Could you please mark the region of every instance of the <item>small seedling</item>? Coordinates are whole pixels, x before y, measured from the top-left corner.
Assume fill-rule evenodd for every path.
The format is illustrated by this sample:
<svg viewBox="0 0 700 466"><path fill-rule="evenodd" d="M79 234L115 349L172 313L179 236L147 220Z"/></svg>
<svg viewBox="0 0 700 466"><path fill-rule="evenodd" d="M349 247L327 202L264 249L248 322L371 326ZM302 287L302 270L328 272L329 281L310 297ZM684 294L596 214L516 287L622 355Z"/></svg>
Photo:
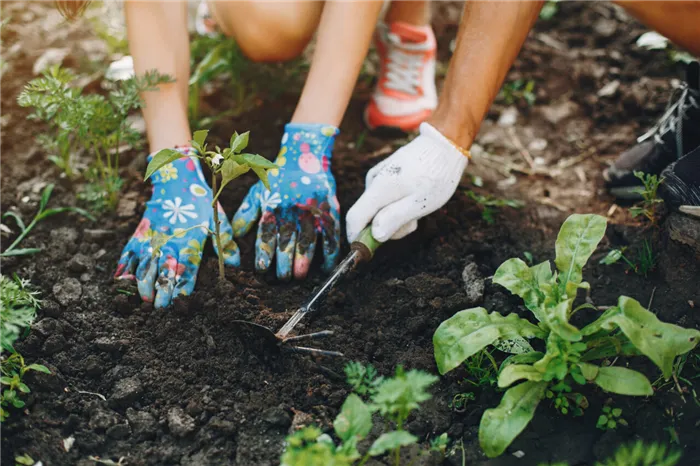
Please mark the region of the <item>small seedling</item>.
<svg viewBox="0 0 700 466"><path fill-rule="evenodd" d="M584 282L582 270L604 236L607 222L603 216L573 214L563 223L555 244L556 255L554 272L548 260L530 267L519 258L508 259L495 271L492 281L519 296L537 321L537 325L512 313L505 316L496 311L489 313L485 308L473 308L459 312L439 326L433 337L436 363L441 374L457 368L466 360L490 345L499 347L500 342L520 338L539 338L545 342L545 352L533 350L512 355L504 361L498 377L498 388L508 388L498 407L486 410L479 426L479 441L487 457L499 456L530 422L538 405L550 389L554 393L560 382L572 385L594 384L611 393L633 396L649 396L654 393L651 383L642 373L625 367L593 364L598 360L621 356L645 355L660 368L665 379L672 377L674 358L693 350L700 340L700 331L663 322L634 299L624 296L619 297L617 305L609 308L595 320L582 328L572 325L570 319L578 310L596 307L588 302L573 308L579 289L590 290L590 284Z"/></svg>
<svg viewBox="0 0 700 466"><path fill-rule="evenodd" d="M658 216L658 207L664 200L657 196L658 188L663 181L663 178L659 178L657 175L647 174L640 171L635 171L633 175L642 181L643 187L639 187L639 194L643 197L640 204L631 208L630 212L633 218L643 215L654 225Z"/></svg>
<svg viewBox="0 0 700 466"><path fill-rule="evenodd" d="M454 396L450 405L450 406L454 411L459 413L464 412L469 402L475 400L475 394L471 392L467 392L463 393L459 393Z"/></svg>
<svg viewBox="0 0 700 466"><path fill-rule="evenodd" d="M118 194L122 184L119 175L119 155L122 144L136 145L141 142L141 135L133 129L127 119L129 112L143 106L142 93L156 90L160 84L173 82L172 78L152 70L143 75L118 82L107 96L96 94L83 94L83 89L72 86L77 77L68 70L54 66L44 72L42 76L29 82L19 96L18 101L20 106L34 108L28 118L48 123L50 130L40 141L48 151L59 154L48 157L71 177L76 174L70 157L81 147L96 159L85 175L87 180L95 185L83 194L83 198L92 202L96 209L115 209L119 199Z"/></svg>
<svg viewBox="0 0 700 466"><path fill-rule="evenodd" d="M622 408L614 408L607 404L601 408L601 413L596 424L596 428L603 430L612 430L616 429L618 424L625 426L629 425L627 422L622 416Z"/></svg>
<svg viewBox="0 0 700 466"><path fill-rule="evenodd" d="M400 448L416 443L419 439L403 429L404 424L410 414L419 407L419 404L431 398L426 389L436 381L437 377L418 370L405 371L399 366L394 377L384 379L371 397L370 403L365 403L356 393L351 393L347 398L333 424L335 433L341 442L337 445L329 435L323 434L318 428L311 426L296 432L286 439L287 446L280 461L283 466L331 465L337 466L357 464L362 466L371 458L393 453L393 465L400 466ZM357 444L368 436L373 426L372 415L376 411L384 420L385 429L391 425L394 429L383 433L374 441L364 455L359 452ZM448 439L446 433L431 441L431 448L444 452Z"/></svg>
<svg viewBox="0 0 700 466"><path fill-rule="evenodd" d="M430 449L433 451L439 451L444 457L446 450L448 444L449 440L447 433L442 433L441 435L430 440Z"/></svg>
<svg viewBox="0 0 700 466"><path fill-rule="evenodd" d="M212 206L215 229L213 233L218 251L225 251L222 244L218 206L218 199L224 187L235 179L251 170L259 177L265 187L269 190L268 171L280 167L259 155L241 152L247 147L249 139L249 131L239 135L236 131L230 138L230 147L222 149L217 145L214 150L208 150L208 146L205 142L208 134L208 130L195 131L191 143L195 151L194 156L205 162L211 170L212 175L211 184L214 194ZM148 165L144 179L146 180L162 167L178 159L183 157L182 153L173 149L164 149L154 155ZM218 254L220 279L225 279L224 264L224 254ZM172 236L162 239L154 249L155 254ZM200 225L192 228L205 228ZM179 236L183 232L177 232Z"/></svg>
<svg viewBox="0 0 700 466"><path fill-rule="evenodd" d="M508 207L518 209L524 206L524 203L520 201L507 199L500 199L487 195L486 196L478 194L470 190L465 193L482 207L482 219L486 221L489 224L495 224L494 214L496 208Z"/></svg>
<svg viewBox="0 0 700 466"><path fill-rule="evenodd" d="M641 247L638 248L634 260L629 258L625 253L628 248L624 247L617 249L611 249L608 253L599 263L605 265L611 265L623 260L627 265L629 270L633 271L637 274L646 277L655 268L657 259L653 251L651 244L648 240L644 240Z"/></svg>
<svg viewBox="0 0 700 466"><path fill-rule="evenodd" d="M499 369L497 364L491 353L486 349L479 352L465 361L465 369L469 376L465 381L477 387L492 386L496 384Z"/></svg>
<svg viewBox="0 0 700 466"><path fill-rule="evenodd" d="M26 466L31 466L35 465L35 462L32 457L27 454L25 454L21 455L15 456L15 465Z"/></svg>
<svg viewBox="0 0 700 466"><path fill-rule="evenodd" d="M572 414L575 416L581 416L584 414L584 410L588 407L588 401L586 397L579 393L572 393L572 386L565 381L561 381L548 389L546 393L546 398L554 400L553 401L555 409L563 415Z"/></svg>
<svg viewBox="0 0 700 466"><path fill-rule="evenodd" d="M547 21L553 18L557 14L558 10L558 0L550 0L545 2L540 12L539 17L544 20Z"/></svg>
<svg viewBox="0 0 700 466"><path fill-rule="evenodd" d="M15 275L12 279L0 274L0 310L1 332L0 338L2 350L7 351L14 351L13 344L19 337L21 332L30 326L36 315L36 311L40 308L41 302L38 298L38 292L31 289L31 286L28 280L21 279Z"/></svg>
<svg viewBox="0 0 700 466"><path fill-rule="evenodd" d="M3 386L0 404L0 421L5 421L9 415L8 408L11 406L15 408L21 408L26 405L20 398L20 394L27 394L31 392L30 388L23 382L24 375L29 371L35 371L49 374L50 370L46 367L40 364L35 364L25 365L24 359L19 353L15 352L2 361L0 382Z"/></svg>
<svg viewBox="0 0 700 466"><path fill-rule="evenodd" d="M362 396L371 396L375 394L379 385L383 382L383 377L377 377L377 371L370 363L366 366L358 362L351 361L344 367L347 383L351 385L354 392Z"/></svg>
<svg viewBox="0 0 700 466"><path fill-rule="evenodd" d="M28 248L16 249L20 243L31 231L37 223L46 218L64 212L74 212L94 221L96 219L86 211L76 207L63 207L46 209L49 200L54 187L54 184L50 184L43 189L38 211L32 220L29 225L25 225L22 219L17 213L10 211L5 212L2 216L2 219L9 217L13 218L20 229L20 234L15 240L0 256L4 257L35 254L42 250L38 248Z"/></svg>
<svg viewBox="0 0 700 466"><path fill-rule="evenodd" d="M535 81L533 80L524 81L523 79L518 79L511 82L504 84L499 95L499 96L506 105L511 105L522 99L530 106L534 105L536 98L534 91L535 85Z"/></svg>
<svg viewBox="0 0 700 466"><path fill-rule="evenodd" d="M529 265L533 265L534 263L534 259L532 253L528 251L524 251L526 252L523 252L523 257L525 257L526 261L528 264Z"/></svg>

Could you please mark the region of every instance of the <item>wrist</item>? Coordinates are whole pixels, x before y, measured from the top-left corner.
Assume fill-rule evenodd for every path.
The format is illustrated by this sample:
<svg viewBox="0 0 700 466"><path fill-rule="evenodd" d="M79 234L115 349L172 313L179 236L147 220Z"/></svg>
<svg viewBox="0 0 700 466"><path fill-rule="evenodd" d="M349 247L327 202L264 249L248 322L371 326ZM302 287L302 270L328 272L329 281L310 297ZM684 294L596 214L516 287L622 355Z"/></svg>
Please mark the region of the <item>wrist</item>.
<svg viewBox="0 0 700 466"><path fill-rule="evenodd" d="M460 116L459 113L444 109L439 106L427 122L455 145L463 149L468 150L474 141L476 133L478 130L478 125L474 123L473 119L465 114Z"/></svg>

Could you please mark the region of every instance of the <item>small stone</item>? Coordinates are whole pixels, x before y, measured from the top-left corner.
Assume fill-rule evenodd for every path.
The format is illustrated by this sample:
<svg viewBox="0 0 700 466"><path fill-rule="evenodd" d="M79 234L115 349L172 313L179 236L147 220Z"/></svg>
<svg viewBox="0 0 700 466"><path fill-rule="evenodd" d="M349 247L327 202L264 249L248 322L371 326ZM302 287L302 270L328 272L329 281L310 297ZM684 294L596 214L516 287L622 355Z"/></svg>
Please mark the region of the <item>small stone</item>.
<svg viewBox="0 0 700 466"><path fill-rule="evenodd" d="M561 103L542 107L539 110L544 118L553 125L556 125L565 119L573 115L578 109L578 104L568 100Z"/></svg>
<svg viewBox="0 0 700 466"><path fill-rule="evenodd" d="M70 277L64 279L53 286L53 292L54 296L59 303L64 306L69 306L79 301L82 293L82 287L80 283L77 279Z"/></svg>
<svg viewBox="0 0 700 466"><path fill-rule="evenodd" d="M85 240L92 242L99 242L106 239L110 238L114 235L114 231L110 230L102 229L85 229L83 232Z"/></svg>
<svg viewBox="0 0 700 466"><path fill-rule="evenodd" d="M76 252L78 245L79 232L76 229L67 227L60 228L54 229L50 232L51 241L56 249L64 254L72 254Z"/></svg>
<svg viewBox="0 0 700 466"><path fill-rule="evenodd" d="M547 140L540 138L536 138L531 141L528 145L528 150L532 152L540 152L546 149L548 145L548 144Z"/></svg>
<svg viewBox="0 0 700 466"><path fill-rule="evenodd" d="M384 282L384 285L388 287L396 287L402 285L404 282L401 280L397 278L390 278Z"/></svg>
<svg viewBox="0 0 700 466"><path fill-rule="evenodd" d="M119 405L125 406L131 404L139 398L143 392L143 387L140 381L134 377L128 377L130 378L121 379L115 384L111 399Z"/></svg>
<svg viewBox="0 0 700 466"><path fill-rule="evenodd" d="M94 342L98 348L102 351L109 352L121 352L128 348L130 342L124 339L120 340L110 337L101 337L94 340Z"/></svg>
<svg viewBox="0 0 700 466"><path fill-rule="evenodd" d="M44 344L43 351L48 354L53 354L58 352L62 350L66 346L67 342L64 336L60 334L55 334L48 337Z"/></svg>
<svg viewBox="0 0 700 466"><path fill-rule="evenodd" d="M36 76L52 66L62 64L67 55L69 54L70 50L69 48L49 48L35 61L32 71Z"/></svg>
<svg viewBox="0 0 700 466"><path fill-rule="evenodd" d="M605 38L608 38L614 35L617 29L618 22L613 19L601 18L595 22L593 26L594 30L601 36Z"/></svg>
<svg viewBox="0 0 700 466"><path fill-rule="evenodd" d="M518 111L516 107L512 106L504 110L499 117L497 122L498 126L505 127L510 127L514 126L517 121Z"/></svg>
<svg viewBox="0 0 700 466"><path fill-rule="evenodd" d="M192 433L195 429L195 422L193 418L185 413L180 407L174 407L168 412L167 419L169 429L171 433L177 437L184 437Z"/></svg>
<svg viewBox="0 0 700 466"><path fill-rule="evenodd" d="M231 435L236 433L237 429L234 423L230 421L220 419L216 416L214 416L209 420L208 426L212 429L220 432L225 435Z"/></svg>
<svg viewBox="0 0 700 466"><path fill-rule="evenodd" d="M135 436L141 438L150 438L155 437L156 433L157 425L156 419L147 411L138 411L132 408L128 408L126 413L127 418Z"/></svg>
<svg viewBox="0 0 700 466"><path fill-rule="evenodd" d="M111 427L107 429L106 433L107 437L114 439L124 439L130 436L131 432L129 425L124 423L125 424L118 424Z"/></svg>
<svg viewBox="0 0 700 466"><path fill-rule="evenodd" d="M466 294L469 305L479 304L484 298L485 281L478 269L478 265L474 262L469 261L465 266L462 272L462 279L464 286L464 290Z"/></svg>
<svg viewBox="0 0 700 466"><path fill-rule="evenodd" d="M285 428L289 427L292 423L292 419L288 412L281 406L269 408L262 413L262 419L266 422L272 426L278 427Z"/></svg>
<svg viewBox="0 0 700 466"><path fill-rule="evenodd" d="M110 410L102 408L97 408L92 414L89 421L88 425L90 429L98 431L104 431L118 423L118 418L116 413Z"/></svg>
<svg viewBox="0 0 700 466"><path fill-rule="evenodd" d="M612 96L616 94L620 86L620 80L613 80L601 88L596 94L600 97L608 97Z"/></svg>
<svg viewBox="0 0 700 466"><path fill-rule="evenodd" d="M67 265L68 269L72 272L77 273L82 273L88 271L94 267L94 261L92 258L81 253L76 253L69 261Z"/></svg>

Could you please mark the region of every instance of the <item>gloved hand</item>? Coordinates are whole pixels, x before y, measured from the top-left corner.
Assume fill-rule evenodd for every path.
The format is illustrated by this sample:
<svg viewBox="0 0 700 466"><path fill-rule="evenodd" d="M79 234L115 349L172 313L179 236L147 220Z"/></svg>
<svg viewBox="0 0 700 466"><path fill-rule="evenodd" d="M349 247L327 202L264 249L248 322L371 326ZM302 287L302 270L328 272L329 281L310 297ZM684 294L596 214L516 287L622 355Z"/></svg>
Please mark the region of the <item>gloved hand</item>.
<svg viewBox="0 0 700 466"><path fill-rule="evenodd" d="M435 128L424 121L420 126L420 135L374 167L367 174L365 191L348 212L346 219L347 238L350 242L354 241L360 232L371 222L373 235L380 243L391 239L399 239L416 230L417 220L437 210L448 201L456 189L468 162L468 157L464 154Z"/></svg>
<svg viewBox="0 0 700 466"><path fill-rule="evenodd" d="M136 279L140 295L144 301L154 302L156 308L168 306L174 297L188 295L194 290L205 242L214 228L212 207L213 194L203 175L198 159L190 156L193 148L178 148L184 157L162 167L151 177L153 188L151 200L147 202L143 217L134 234L123 250L115 276L119 279ZM239 248L233 240L231 225L222 209L218 206L224 258L228 266L240 266Z"/></svg>
<svg viewBox="0 0 700 466"><path fill-rule="evenodd" d="M279 153L275 162L280 168L269 171L270 191L259 182L252 187L234 217L234 231L237 238L249 231L260 215L256 244L255 267L260 272L267 271L276 253L276 271L278 279L289 280L293 274L296 279L306 278L315 249L317 233L323 237L324 260L323 267L326 271L331 270L337 262L340 240L339 205L336 195L336 184L330 169L331 152L338 129L332 126L320 124L299 124L291 123L286 125Z"/></svg>

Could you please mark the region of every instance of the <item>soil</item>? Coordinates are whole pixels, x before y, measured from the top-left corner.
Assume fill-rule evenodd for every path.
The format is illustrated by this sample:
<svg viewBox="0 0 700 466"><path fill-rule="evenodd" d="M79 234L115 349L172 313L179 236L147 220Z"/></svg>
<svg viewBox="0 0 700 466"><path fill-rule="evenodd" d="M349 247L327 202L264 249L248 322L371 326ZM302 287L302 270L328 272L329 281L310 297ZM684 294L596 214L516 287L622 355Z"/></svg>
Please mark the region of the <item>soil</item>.
<svg viewBox="0 0 700 466"><path fill-rule="evenodd" d="M668 219L655 228L635 219L603 191L600 171L662 114L674 79L681 76L664 51L641 51L633 42L645 29L617 8L602 4L565 2L551 21L539 21L506 80L535 80L536 103L530 107L522 98L510 107L500 99L494 105L477 140L470 173L484 181L481 188L467 175L450 203L421 222L418 232L381 248L373 261L336 287L319 313L299 325L298 332L333 330L336 336L319 343L326 349L343 351L346 359L322 359L260 352L253 341L241 341L231 321L244 318L277 329L324 278L316 259L307 281L287 283L254 273L254 234L241 239L242 267L227 271L227 281L218 283L216 259L208 248L194 294L161 311L139 301L135 286L112 282L112 274L121 250L138 223L149 188L141 182L143 151L130 151L123 156L124 191L117 213L103 215L94 223L71 214L44 220L22 246L43 248L35 257L3 259L3 274L17 273L40 288L45 301L30 334L16 345L28 361L48 365L52 375L33 374L27 378L32 391L24 411L13 411L2 432L2 462L10 465L15 455L26 454L48 466L94 464L93 456L134 465L277 465L285 437L292 428L313 423L328 429L349 391L342 374L346 360L373 364L381 374L390 375L398 365L436 373L431 338L438 324L459 310L475 306L526 315L520 301L488 279L503 260L530 252L536 262L553 258L554 239L564 217L575 211L609 215L608 234L585 272L596 305L611 305L621 293L640 300L666 321L699 328L698 252L669 236ZM592 388L583 391L590 404L583 417L559 414L547 400L541 404L532 422L501 458L488 460L478 447L478 423L484 410L497 404L502 394L493 386L474 387L464 367L443 376L432 390L434 396L411 418L407 428L423 441L447 431L451 440L448 458L424 457L414 464L535 465L550 461L567 461L572 465L589 465L613 452L618 445L637 438L668 443L684 452L682 465L700 464L697 438L700 408L692 383L699 375L691 357L678 383L659 381L653 398L615 397ZM61 25L48 4L3 3L3 13L12 17L3 30L2 211L17 210L25 219L34 214L41 189L47 182L57 183L51 205L77 205L76 184L63 179L31 137L41 130L15 102L20 89L33 75L34 62L48 49L69 48L63 64L78 69L86 62L109 61L111 55L85 24ZM366 133L360 117L371 88L371 71L360 80L336 144L333 165L341 204L346 210L362 194L365 172L405 140ZM292 112L299 89L294 88L273 99L262 91L257 108L217 124L212 133L223 143L232 130L252 130L251 150L274 156L285 121ZM604 266L597 263L611 246L637 247L650 240L658 257L657 267L646 278L627 271L623 265ZM458 4L435 2L435 26L444 71L459 15ZM525 202L523 209L499 208L491 225L466 190ZM605 432L594 427L605 402L621 408L629 425ZM231 214L254 180L248 176L226 191L222 204ZM206 96L206 108L221 112L236 104L222 85ZM641 357L629 363L657 381L660 372ZM469 391L476 395L463 410L452 408L453 396ZM67 438L75 439L69 451L64 446ZM689 221L672 215L673 223Z"/></svg>

